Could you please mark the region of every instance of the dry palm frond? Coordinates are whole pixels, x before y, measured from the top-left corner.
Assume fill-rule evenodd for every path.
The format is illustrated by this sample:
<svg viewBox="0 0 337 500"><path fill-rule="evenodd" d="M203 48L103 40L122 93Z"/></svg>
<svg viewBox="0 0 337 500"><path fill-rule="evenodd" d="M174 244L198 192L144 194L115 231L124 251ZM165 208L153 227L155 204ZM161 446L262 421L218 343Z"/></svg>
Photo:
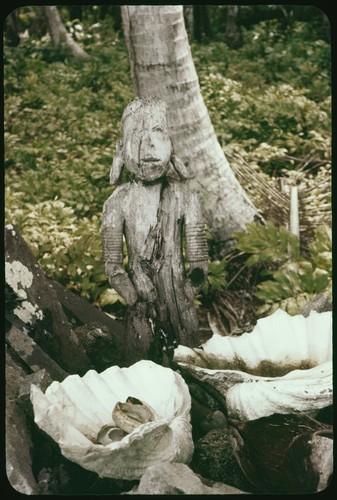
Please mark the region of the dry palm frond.
<svg viewBox="0 0 337 500"><path fill-rule="evenodd" d="M278 225L284 225L288 222L290 205L289 197L278 189L275 179L271 178L260 170L256 164L250 165L247 162L239 153L230 151L227 155L232 169L239 181L253 201L259 211L265 219L273 222Z"/></svg>
<svg viewBox="0 0 337 500"><path fill-rule="evenodd" d="M263 217L277 225L288 226L290 215L290 197L288 193L282 191L281 178L276 179L265 174L256 163L250 164L236 151L225 152L232 168L239 181L246 191ZM305 240L311 239L315 228L322 225L330 226L332 221L331 198L331 182L329 170L323 167L315 177L301 169L287 172L286 183L294 183L299 186L299 202L300 236Z"/></svg>

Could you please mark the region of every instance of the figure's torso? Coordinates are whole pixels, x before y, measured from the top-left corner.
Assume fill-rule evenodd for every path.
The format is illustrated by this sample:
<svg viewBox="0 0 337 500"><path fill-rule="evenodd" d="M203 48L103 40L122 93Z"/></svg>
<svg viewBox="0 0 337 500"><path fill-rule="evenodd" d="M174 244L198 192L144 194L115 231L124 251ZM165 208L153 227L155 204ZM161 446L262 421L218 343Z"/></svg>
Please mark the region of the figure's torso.
<svg viewBox="0 0 337 500"><path fill-rule="evenodd" d="M149 262L167 259L181 259L182 251L181 247L182 243L181 239L184 201L184 193L180 185L174 182L167 185L160 183L145 186L140 182L130 183L126 202L123 206L124 229L127 243L129 260L131 264L140 258Z"/></svg>

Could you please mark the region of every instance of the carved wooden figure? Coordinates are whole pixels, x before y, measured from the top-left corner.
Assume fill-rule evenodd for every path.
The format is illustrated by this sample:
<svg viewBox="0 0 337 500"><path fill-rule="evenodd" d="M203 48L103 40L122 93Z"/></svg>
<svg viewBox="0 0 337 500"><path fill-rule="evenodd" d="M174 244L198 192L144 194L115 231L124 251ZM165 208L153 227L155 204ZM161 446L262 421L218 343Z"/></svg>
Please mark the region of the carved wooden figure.
<svg viewBox="0 0 337 500"><path fill-rule="evenodd" d="M195 347L199 344L198 322L193 300L204 281L207 271L208 252L204 224L199 203L195 193L190 192L184 181L187 177L186 167L174 154L172 143L168 132L164 102L155 97L135 98L126 108L122 117L123 139L118 142L110 178L112 185L118 182L123 165L134 175L134 180L117 187L104 204L102 230L105 271L111 285L127 302L126 360L128 364L144 359L151 359L159 363L163 362L163 350L167 352L168 358L172 357L174 348L179 344ZM126 243L128 260L127 271L123 268L123 235ZM185 254L190 267L186 273L183 255L183 241L187 246Z"/></svg>

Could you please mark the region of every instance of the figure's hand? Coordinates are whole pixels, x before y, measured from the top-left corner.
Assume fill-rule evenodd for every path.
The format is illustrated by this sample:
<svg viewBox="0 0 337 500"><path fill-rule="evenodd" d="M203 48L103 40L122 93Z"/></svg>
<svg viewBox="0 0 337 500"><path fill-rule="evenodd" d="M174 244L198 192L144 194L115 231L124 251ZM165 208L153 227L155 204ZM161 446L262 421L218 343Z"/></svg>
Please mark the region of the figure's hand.
<svg viewBox="0 0 337 500"><path fill-rule="evenodd" d="M143 317L154 320L156 318L156 314L155 307L153 303L148 303L148 302L141 299L138 299L131 307L134 312L137 316Z"/></svg>
<svg viewBox="0 0 337 500"><path fill-rule="evenodd" d="M204 261L199 261L201 262L194 262L190 264L190 268L187 276L193 289L194 293L197 293L201 288L206 278L208 266L208 263Z"/></svg>
<svg viewBox="0 0 337 500"><path fill-rule="evenodd" d="M105 273L108 279L110 286L116 290L125 300L128 306L132 306L137 302L138 296L137 292L127 274L121 265L111 263L107 263L105 267Z"/></svg>
<svg viewBox="0 0 337 500"><path fill-rule="evenodd" d="M135 314L140 317L145 317L147 312L147 304L145 301L141 300L138 299L130 308L134 313Z"/></svg>
<svg viewBox="0 0 337 500"><path fill-rule="evenodd" d="M156 301L157 297L157 293L156 293L154 285L152 281L147 274L138 270L137 275L134 276L134 281L137 292L139 299L140 299L148 303L152 303Z"/></svg>

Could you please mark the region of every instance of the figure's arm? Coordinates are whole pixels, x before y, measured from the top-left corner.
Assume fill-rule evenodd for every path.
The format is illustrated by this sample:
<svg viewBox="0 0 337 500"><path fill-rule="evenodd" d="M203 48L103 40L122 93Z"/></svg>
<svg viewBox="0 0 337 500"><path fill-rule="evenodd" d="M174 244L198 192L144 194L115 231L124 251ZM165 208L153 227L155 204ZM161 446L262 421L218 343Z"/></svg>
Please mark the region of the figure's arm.
<svg viewBox="0 0 337 500"><path fill-rule="evenodd" d="M186 255L187 259L190 263L190 267L188 277L195 292L199 291L206 278L208 267L208 249L205 226L199 201L195 193L189 193L187 200L185 214Z"/></svg>
<svg viewBox="0 0 337 500"><path fill-rule="evenodd" d="M105 272L111 287L115 289L126 301L129 306L134 305L137 299L137 293L128 275L123 267L123 231L124 219L122 213L122 200L118 193L114 192L112 196L108 199L104 205L103 212L102 223L103 256L105 267Z"/></svg>

